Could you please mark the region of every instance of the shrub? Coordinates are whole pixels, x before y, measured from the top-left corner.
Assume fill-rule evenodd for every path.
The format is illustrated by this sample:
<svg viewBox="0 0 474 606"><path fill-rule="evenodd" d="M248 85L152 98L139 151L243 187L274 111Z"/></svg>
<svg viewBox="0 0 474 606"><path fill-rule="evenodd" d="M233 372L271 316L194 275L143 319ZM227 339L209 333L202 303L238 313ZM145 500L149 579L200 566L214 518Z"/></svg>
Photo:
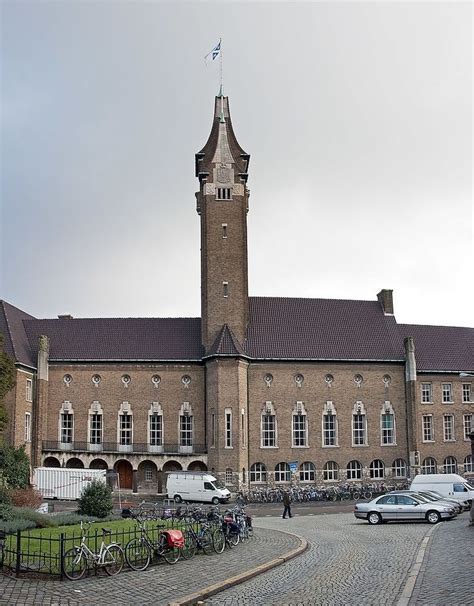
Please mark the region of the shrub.
<svg viewBox="0 0 474 606"><path fill-rule="evenodd" d="M16 489L10 490L11 501L14 506L21 507L25 507L34 509L40 506L43 501L42 495L36 490L30 487L30 488Z"/></svg>
<svg viewBox="0 0 474 606"><path fill-rule="evenodd" d="M21 519L28 520L34 523L36 527L43 528L49 527L53 527L56 525L54 522L52 517L46 514L42 514L31 509L26 508L22 508L15 507L13 510L14 517L17 519Z"/></svg>
<svg viewBox="0 0 474 606"><path fill-rule="evenodd" d="M104 518L111 513L113 509L112 494L110 487L100 480L93 480L88 486L83 489L79 502L79 514L83 514L93 516L100 518Z"/></svg>
<svg viewBox="0 0 474 606"><path fill-rule="evenodd" d="M0 521L7 521L12 520L14 516L12 506L6 503L0 503Z"/></svg>
<svg viewBox="0 0 474 606"><path fill-rule="evenodd" d="M23 444L18 449L11 446L5 446L0 452L0 467L2 471L2 481L10 488L27 488L29 483L30 471L30 463Z"/></svg>
<svg viewBox="0 0 474 606"><path fill-rule="evenodd" d="M10 505L11 503L11 495L9 490L4 486L0 486L0 505L3 504Z"/></svg>
<svg viewBox="0 0 474 606"><path fill-rule="evenodd" d="M15 518L15 519L7 521L0 521L0 530L2 530L6 533L13 533L19 530L24 530L34 528L36 527L36 524L32 521L19 518Z"/></svg>

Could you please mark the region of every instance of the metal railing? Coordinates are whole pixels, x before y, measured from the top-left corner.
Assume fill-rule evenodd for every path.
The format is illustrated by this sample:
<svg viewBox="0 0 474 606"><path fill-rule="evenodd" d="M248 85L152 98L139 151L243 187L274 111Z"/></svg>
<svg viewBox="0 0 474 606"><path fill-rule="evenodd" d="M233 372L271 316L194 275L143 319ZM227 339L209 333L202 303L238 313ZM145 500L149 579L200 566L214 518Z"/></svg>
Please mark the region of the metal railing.
<svg viewBox="0 0 474 606"><path fill-rule="evenodd" d="M202 444L182 445L175 443L165 443L161 445L153 445L146 443L141 443L121 444L117 442L104 442L97 444L92 444L86 441L75 441L68 443L47 440L42 442L42 451L49 451L74 452L89 453L117 453L140 454L181 454L203 454L207 453L207 446Z"/></svg>

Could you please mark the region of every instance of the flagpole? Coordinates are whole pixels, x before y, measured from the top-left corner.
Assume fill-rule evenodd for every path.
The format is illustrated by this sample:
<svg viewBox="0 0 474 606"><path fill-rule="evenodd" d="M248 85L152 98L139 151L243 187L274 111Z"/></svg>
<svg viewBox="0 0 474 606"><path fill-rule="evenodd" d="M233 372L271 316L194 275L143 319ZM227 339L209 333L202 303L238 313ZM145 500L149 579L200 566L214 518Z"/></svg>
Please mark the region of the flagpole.
<svg viewBox="0 0 474 606"><path fill-rule="evenodd" d="M222 39L221 37L219 42L220 44L220 88L222 92L223 90L223 60L222 43Z"/></svg>

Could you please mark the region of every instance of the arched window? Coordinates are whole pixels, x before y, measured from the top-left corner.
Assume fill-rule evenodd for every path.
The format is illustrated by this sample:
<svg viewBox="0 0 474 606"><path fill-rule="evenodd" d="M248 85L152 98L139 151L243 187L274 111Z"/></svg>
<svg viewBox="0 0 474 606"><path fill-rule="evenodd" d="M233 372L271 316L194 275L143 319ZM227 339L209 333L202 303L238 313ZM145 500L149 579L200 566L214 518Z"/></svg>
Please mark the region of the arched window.
<svg viewBox="0 0 474 606"><path fill-rule="evenodd" d="M338 446L338 430L336 410L332 401L326 401L323 409L322 424L322 436L323 446Z"/></svg>
<svg viewBox="0 0 474 606"><path fill-rule="evenodd" d="M315 482L315 465L311 462L305 462L300 465L300 482Z"/></svg>
<svg viewBox="0 0 474 606"><path fill-rule="evenodd" d="M267 482L267 469L263 463L258 462L253 464L250 469L250 482Z"/></svg>
<svg viewBox="0 0 474 606"><path fill-rule="evenodd" d="M275 482L291 482L291 472L288 463L281 462L276 465L275 470Z"/></svg>
<svg viewBox="0 0 474 606"><path fill-rule="evenodd" d="M472 455L469 455L465 457L464 462L464 472L474 472L473 461Z"/></svg>
<svg viewBox="0 0 474 606"><path fill-rule="evenodd" d="M397 459L392 462L392 474L394 478L406 478L406 473L407 469L405 460L400 458Z"/></svg>
<svg viewBox="0 0 474 606"><path fill-rule="evenodd" d="M444 473L457 473L457 462L456 458L452 456L445 457L443 469L444 467Z"/></svg>
<svg viewBox="0 0 474 606"><path fill-rule="evenodd" d="M436 474L437 470L437 464L436 460L432 457L428 457L423 460L423 461L421 470L423 474Z"/></svg>
<svg viewBox="0 0 474 606"><path fill-rule="evenodd" d="M376 459L371 462L369 468L369 474L371 479L383 479L384 477L384 471L385 467L383 461L379 460L381 459Z"/></svg>
<svg viewBox="0 0 474 606"><path fill-rule="evenodd" d="M362 466L360 462L356 460L353 460L348 463L346 473L348 480L360 480L362 477Z"/></svg>
<svg viewBox="0 0 474 606"><path fill-rule="evenodd" d="M323 470L323 477L324 481L334 481L338 480L339 476L339 467L337 463L333 461L330 461L325 463Z"/></svg>

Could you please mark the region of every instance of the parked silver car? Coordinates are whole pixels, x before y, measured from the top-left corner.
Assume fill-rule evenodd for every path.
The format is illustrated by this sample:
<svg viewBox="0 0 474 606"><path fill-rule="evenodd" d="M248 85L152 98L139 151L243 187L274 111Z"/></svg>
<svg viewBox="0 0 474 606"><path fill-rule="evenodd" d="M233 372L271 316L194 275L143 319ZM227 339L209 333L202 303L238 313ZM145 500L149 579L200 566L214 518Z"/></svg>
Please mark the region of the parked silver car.
<svg viewBox="0 0 474 606"><path fill-rule="evenodd" d="M444 496L438 493L430 491L424 491L400 490L390 491L390 494L409 494L413 496L419 500L426 502L437 502L440 504L445 504L454 508L456 514L462 513L462 506L459 502Z"/></svg>
<svg viewBox="0 0 474 606"><path fill-rule="evenodd" d="M419 520L425 520L432 524L436 524L442 519L449 519L455 516L455 509L447 504L439 504L435 502L423 502L408 494L386 494L366 503L357 503L354 508L354 514L356 518L368 520L369 524L377 524L388 521Z"/></svg>

